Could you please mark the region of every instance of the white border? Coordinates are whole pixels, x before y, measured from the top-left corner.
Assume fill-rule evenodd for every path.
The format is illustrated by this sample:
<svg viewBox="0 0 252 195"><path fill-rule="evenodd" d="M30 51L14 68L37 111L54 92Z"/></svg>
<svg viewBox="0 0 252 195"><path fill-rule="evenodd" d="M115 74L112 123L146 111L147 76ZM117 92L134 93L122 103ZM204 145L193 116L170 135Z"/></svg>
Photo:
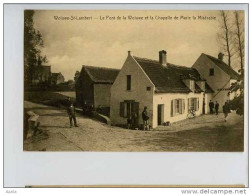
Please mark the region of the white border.
<svg viewBox="0 0 252 195"><path fill-rule="evenodd" d="M146 153L126 152L119 153L113 152L48 152L44 153L34 152L23 152L22 130L23 124L22 116L23 112L23 74L23 10L26 9L84 9L89 10L101 9L105 10L118 9L147 9L164 10L183 9L204 10L227 9L231 10L236 9L246 9L246 19L248 19L248 14L247 5L233 4L219 4L215 5L203 4L199 5L191 4L181 5L183 4L138 4L116 5L112 4L108 5L104 4L39 4L5 4L4 9L4 187L23 187L27 185L122 185L223 185L245 184L248 187L248 148L246 147L244 153L225 153L221 152L211 153L198 153L190 152L184 153L166 152ZM248 133L246 127L245 132L245 146L247 142ZM246 55L246 69L248 62L248 55ZM247 50L248 42L246 42L246 52ZM244 121L247 122L247 116ZM248 108L247 103L245 108Z"/></svg>

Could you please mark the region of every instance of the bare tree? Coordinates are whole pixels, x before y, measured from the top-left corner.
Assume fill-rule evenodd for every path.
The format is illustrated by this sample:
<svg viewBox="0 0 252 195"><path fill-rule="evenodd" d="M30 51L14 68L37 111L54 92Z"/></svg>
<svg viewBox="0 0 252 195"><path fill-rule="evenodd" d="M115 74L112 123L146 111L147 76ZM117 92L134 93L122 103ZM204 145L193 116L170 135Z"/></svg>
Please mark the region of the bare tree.
<svg viewBox="0 0 252 195"><path fill-rule="evenodd" d="M242 12L236 11L234 11L235 25L234 36L235 34L234 42L235 48L238 53L240 64L240 71L243 76L243 74L244 52L244 22Z"/></svg>
<svg viewBox="0 0 252 195"><path fill-rule="evenodd" d="M235 54L234 45L234 41L232 33L233 23L231 19L230 14L226 11L220 11L221 19L220 32L217 34L218 40L225 54L228 58L228 64L231 68L231 59L234 54Z"/></svg>

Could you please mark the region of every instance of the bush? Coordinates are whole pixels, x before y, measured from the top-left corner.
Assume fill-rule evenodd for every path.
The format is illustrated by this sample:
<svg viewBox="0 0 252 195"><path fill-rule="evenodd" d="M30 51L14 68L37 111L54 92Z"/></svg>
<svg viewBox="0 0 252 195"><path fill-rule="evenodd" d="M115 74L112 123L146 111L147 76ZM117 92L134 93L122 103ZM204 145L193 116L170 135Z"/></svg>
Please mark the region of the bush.
<svg viewBox="0 0 252 195"><path fill-rule="evenodd" d="M64 107L68 106L68 101L67 99L68 97L61 94L60 94L53 92L44 91L41 91L37 92L25 92L24 95L24 100L30 101L36 103L42 104L50 106L59 107ZM75 103L75 99L73 98L71 98L71 101Z"/></svg>
<svg viewBox="0 0 252 195"><path fill-rule="evenodd" d="M244 114L244 99L242 95L239 95L241 96L236 97L232 100L228 101L230 102L228 103L231 110L235 110L237 114L242 115Z"/></svg>

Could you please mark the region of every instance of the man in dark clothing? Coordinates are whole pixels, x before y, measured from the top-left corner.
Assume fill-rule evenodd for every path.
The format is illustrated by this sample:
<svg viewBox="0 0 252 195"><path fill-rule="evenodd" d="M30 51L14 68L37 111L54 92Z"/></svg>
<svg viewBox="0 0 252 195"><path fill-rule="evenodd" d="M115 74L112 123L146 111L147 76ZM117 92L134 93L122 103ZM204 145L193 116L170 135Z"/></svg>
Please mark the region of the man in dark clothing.
<svg viewBox="0 0 252 195"><path fill-rule="evenodd" d="M218 115L219 104L216 100L215 109L216 115Z"/></svg>
<svg viewBox="0 0 252 195"><path fill-rule="evenodd" d="M149 130L148 123L149 117L147 112L147 108L145 105L143 112L142 112L143 126L143 130Z"/></svg>
<svg viewBox="0 0 252 195"><path fill-rule="evenodd" d="M127 128L130 129L132 128L132 117L130 113L127 119Z"/></svg>
<svg viewBox="0 0 252 195"><path fill-rule="evenodd" d="M225 122L227 122L227 118L229 113L230 113L230 109L228 104L226 101L225 104L223 106L223 111L225 119Z"/></svg>
<svg viewBox="0 0 252 195"><path fill-rule="evenodd" d="M210 114L213 114L214 104L210 99L209 106L210 110Z"/></svg>
<svg viewBox="0 0 252 195"><path fill-rule="evenodd" d="M69 117L70 123L70 129L73 125L72 124L72 119L74 122L74 126L77 127L78 127L76 120L75 112L76 114L75 108L72 102L71 105L68 107L67 112Z"/></svg>

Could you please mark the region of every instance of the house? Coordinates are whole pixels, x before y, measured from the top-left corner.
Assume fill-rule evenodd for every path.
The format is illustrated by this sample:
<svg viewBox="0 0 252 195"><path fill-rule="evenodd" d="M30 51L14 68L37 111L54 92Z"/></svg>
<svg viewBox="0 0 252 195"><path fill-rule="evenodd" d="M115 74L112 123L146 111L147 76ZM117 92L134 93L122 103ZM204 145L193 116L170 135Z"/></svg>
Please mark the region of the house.
<svg viewBox="0 0 252 195"><path fill-rule="evenodd" d="M110 89L116 78L120 70L116 69L99 67L88 66L84 65L76 82L76 99L77 103L79 106L83 106L84 104L88 105L92 105L95 109L96 108L100 105L103 109L109 110L110 104Z"/></svg>
<svg viewBox="0 0 252 195"><path fill-rule="evenodd" d="M55 85L60 84L65 82L64 76L61 74L61 72L57 73L52 73L51 82L54 86Z"/></svg>
<svg viewBox="0 0 252 195"><path fill-rule="evenodd" d="M221 53L218 54L218 58L202 53L193 65L192 67L196 69L205 80L206 78L206 80L209 85L214 91L212 95L212 99L215 103L217 100L220 105L221 108L227 100L231 100L232 99L237 95L236 92L229 94L230 88L232 84L239 80L240 76L239 74L230 67L223 61L223 56L225 56ZM222 111L222 109L219 110Z"/></svg>
<svg viewBox="0 0 252 195"><path fill-rule="evenodd" d="M149 118L149 123L154 128L167 122L172 123L187 118L190 111L194 110L196 115L209 112L208 107L206 104L211 98L214 91L211 88L195 68L190 68L167 63L166 58L166 51L163 50L159 52L159 61L132 56L130 51L128 52L128 56L120 72L116 78L111 88L110 113L110 118L113 125L125 125L127 122L127 117L133 112L135 112L137 116L137 125L143 124L141 114L146 105Z"/></svg>

